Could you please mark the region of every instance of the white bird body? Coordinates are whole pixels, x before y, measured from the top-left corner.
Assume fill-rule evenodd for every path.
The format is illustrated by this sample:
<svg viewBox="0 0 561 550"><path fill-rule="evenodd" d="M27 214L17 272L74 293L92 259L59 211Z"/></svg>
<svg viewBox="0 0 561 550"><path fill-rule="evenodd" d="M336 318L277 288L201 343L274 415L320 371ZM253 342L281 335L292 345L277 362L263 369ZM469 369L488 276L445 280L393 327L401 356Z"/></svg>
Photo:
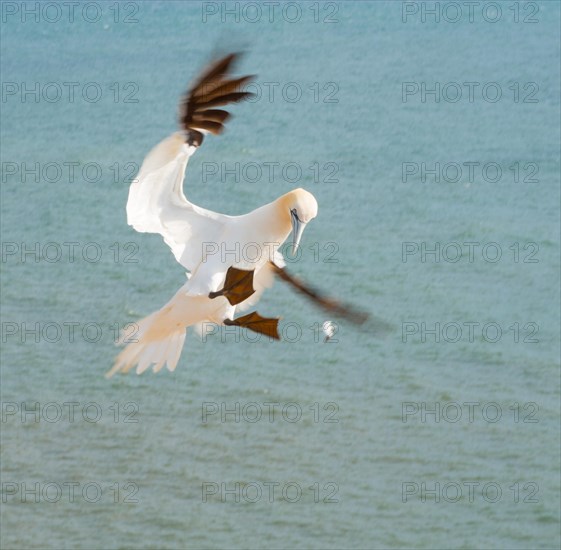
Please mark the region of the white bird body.
<svg viewBox="0 0 561 550"><path fill-rule="evenodd" d="M317 203L311 194L302 189L291 191L272 202L241 216L229 216L201 208L188 201L183 192L183 180L188 161L197 148L186 144L184 133L178 132L159 143L146 157L137 176L131 185L127 205L127 222L137 231L161 234L179 263L191 272L187 281L165 306L140 321L134 339L118 356L113 367L108 373L108 377L119 371L126 372L137 364L137 374L142 373L154 363L153 371L158 372L165 364L171 372L175 369L184 343L186 327L206 322L224 324L225 319L232 320L236 311L243 311L258 301L264 289L272 285L274 275L270 261L282 268L285 264L279 249L292 231L291 210L303 203L309 208L300 210L306 221L317 214ZM254 294L234 307L223 295L210 299L209 294L223 288L227 272L230 267L245 270L254 270L253 279Z"/></svg>

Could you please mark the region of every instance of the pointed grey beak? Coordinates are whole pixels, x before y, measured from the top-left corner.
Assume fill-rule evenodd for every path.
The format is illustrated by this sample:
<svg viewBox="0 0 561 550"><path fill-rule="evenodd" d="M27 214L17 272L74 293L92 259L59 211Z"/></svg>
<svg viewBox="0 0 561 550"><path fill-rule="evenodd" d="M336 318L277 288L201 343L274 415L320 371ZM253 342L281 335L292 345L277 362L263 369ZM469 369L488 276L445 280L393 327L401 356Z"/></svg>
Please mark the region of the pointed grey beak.
<svg viewBox="0 0 561 550"><path fill-rule="evenodd" d="M307 224L302 222L299 218L295 209L291 210L292 231L293 235L292 250L292 254L295 255L301 239L304 230Z"/></svg>

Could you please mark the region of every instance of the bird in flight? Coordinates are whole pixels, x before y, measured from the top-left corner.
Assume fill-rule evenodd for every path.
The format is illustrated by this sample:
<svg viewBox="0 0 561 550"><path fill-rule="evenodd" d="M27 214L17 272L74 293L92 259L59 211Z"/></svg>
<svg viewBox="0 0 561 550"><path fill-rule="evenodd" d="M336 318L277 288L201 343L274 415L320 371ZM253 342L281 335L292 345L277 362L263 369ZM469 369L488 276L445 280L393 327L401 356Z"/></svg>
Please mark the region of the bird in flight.
<svg viewBox="0 0 561 550"><path fill-rule="evenodd" d="M166 366L171 372L176 368L185 340L187 327L209 323L242 327L278 340L278 318L265 318L255 311L239 316L235 315L252 307L277 276L327 311L361 324L368 316L324 295L287 272L284 260L279 248L292 232L293 251L298 247L306 224L317 216L318 204L312 193L300 188L290 191L275 200L244 215L230 216L204 209L188 201L183 191L184 174L189 159L203 142L205 135L222 133L230 114L219 107L238 102L253 95L241 89L254 76L232 77L230 71L240 54L232 53L212 62L188 90L180 105L180 130L162 141L149 152L130 188L126 210L128 222L137 232L160 233L177 261L188 271L186 282L165 306L134 324L136 330L106 376L110 377L117 372L127 372L135 366L138 375L152 366L156 373ZM252 254L221 254L225 250L243 250L249 245L254 248ZM122 335L119 343L126 343L126 338Z"/></svg>

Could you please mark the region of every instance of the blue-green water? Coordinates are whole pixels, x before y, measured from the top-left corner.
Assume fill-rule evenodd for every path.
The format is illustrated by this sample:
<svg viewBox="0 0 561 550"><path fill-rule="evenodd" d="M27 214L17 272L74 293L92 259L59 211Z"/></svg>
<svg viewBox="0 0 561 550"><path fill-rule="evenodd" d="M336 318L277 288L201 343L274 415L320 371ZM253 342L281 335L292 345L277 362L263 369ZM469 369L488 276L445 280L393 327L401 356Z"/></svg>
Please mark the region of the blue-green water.
<svg viewBox="0 0 561 550"><path fill-rule="evenodd" d="M101 21L89 23L79 10L71 23L65 7L21 21L21 3L4 3L1 28L2 136L2 484L1 547L8 548L558 548L560 543L559 368L559 37L559 2L500 2L501 14L481 4L470 23L466 6L457 24L454 5L438 21L421 11L434 3L369 2L305 3L272 18L241 1L236 22L235 3L122 3L99 2ZM365 308L392 327L381 332L375 322L359 330L341 321L334 341L326 344L314 326L327 318L278 283L257 308L264 315L283 315L284 343L252 342L222 332L203 340L190 333L177 371L103 378L115 355L114 330L164 305L184 281L184 273L158 235L139 235L126 225L127 175L153 145L174 130L178 96L214 49L246 48L240 72L257 73L261 100L236 106L224 137L207 139L188 167L185 189L192 202L228 214L244 213L300 185L316 195L321 211L304 233L304 256L291 269L315 284ZM266 172L257 182L247 163L280 163L271 183ZM430 172L421 182L421 166L450 165L438 183ZM222 173L237 162L247 168L245 179ZM432 89L440 82L440 97L421 97L421 83ZM420 246L433 249L438 241L441 255L421 257ZM241 411L221 419L213 404ZM295 183L292 172L278 173L291 162L302 169ZM22 176L23 164L42 173ZM278 403L271 422L266 403ZM69 177L69 163L76 163L76 178ZM38 406L38 417L21 413ZM21 93L38 85L39 95ZM476 243L472 260L466 242Z"/></svg>

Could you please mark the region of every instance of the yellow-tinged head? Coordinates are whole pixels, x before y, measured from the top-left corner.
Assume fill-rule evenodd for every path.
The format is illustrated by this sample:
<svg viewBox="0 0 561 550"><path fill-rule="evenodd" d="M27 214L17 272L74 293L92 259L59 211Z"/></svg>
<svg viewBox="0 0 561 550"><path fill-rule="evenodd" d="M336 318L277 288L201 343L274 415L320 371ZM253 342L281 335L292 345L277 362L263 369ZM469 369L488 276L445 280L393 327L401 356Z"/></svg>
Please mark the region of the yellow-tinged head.
<svg viewBox="0 0 561 550"><path fill-rule="evenodd" d="M285 210L287 215L289 214L291 219L293 238L293 253L295 253L300 241L304 229L307 223L316 217L318 212L318 205L314 196L309 192L301 188L298 188L282 196L280 200L282 206Z"/></svg>

